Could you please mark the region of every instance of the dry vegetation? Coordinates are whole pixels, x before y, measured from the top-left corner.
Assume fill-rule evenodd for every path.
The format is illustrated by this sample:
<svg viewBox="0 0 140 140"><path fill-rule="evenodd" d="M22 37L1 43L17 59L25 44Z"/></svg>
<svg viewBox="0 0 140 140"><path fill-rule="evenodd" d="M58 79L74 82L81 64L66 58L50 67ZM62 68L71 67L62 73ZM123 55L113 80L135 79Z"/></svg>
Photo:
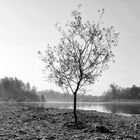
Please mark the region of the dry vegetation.
<svg viewBox="0 0 140 140"><path fill-rule="evenodd" d="M138 140L140 139L140 116L135 116L131 117L121 116L114 114L101 113L94 111L85 111L77 110L77 114L79 118L79 129L75 129L73 126L74 119L72 110L57 109L49 108L45 109L40 107L39 108L20 105L0 104L0 140L14 139L27 140L37 139L40 140L56 140L54 139L61 140L92 140L96 139L101 140L114 140L125 139L129 140L133 139Z"/></svg>

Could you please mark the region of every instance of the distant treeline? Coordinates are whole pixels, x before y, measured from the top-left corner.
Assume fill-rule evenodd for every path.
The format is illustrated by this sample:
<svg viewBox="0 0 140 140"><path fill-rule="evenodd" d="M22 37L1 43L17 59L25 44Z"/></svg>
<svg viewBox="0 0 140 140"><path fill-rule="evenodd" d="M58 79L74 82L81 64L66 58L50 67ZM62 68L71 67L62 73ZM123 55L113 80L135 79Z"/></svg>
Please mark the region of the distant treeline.
<svg viewBox="0 0 140 140"><path fill-rule="evenodd" d="M54 101L55 102L73 102L73 95L69 94L63 94L59 92L52 90L37 91L36 87L31 87L29 83L25 83L20 80L19 80L16 78L12 78L4 77L6 78L0 79L0 101L13 102L40 102L38 101L46 102L44 101L50 102ZM77 97L77 101L80 102L96 102L103 101L101 102L118 101L140 101L140 87L138 87L135 85L134 85L131 87L126 88L122 88L115 84L111 84L109 90L103 93L103 95L101 96L83 95L78 95Z"/></svg>
<svg viewBox="0 0 140 140"><path fill-rule="evenodd" d="M59 92L52 90L44 90L46 91L42 91L38 92L39 95L43 95L44 96L46 101L49 102L73 102L73 95L69 94L63 94ZM86 95L78 95L77 97L77 101L80 102L92 102L99 101L99 97L98 96Z"/></svg>
<svg viewBox="0 0 140 140"><path fill-rule="evenodd" d="M140 87L139 87L135 85L134 85L131 87L125 88L119 87L119 86L115 84L111 84L110 87L110 89L106 92L104 92L103 96L100 96L100 100L103 101L140 101Z"/></svg>
<svg viewBox="0 0 140 140"><path fill-rule="evenodd" d="M109 90L103 93L103 95L99 96L85 95L87 94L83 95L78 95L77 100L79 102L102 102L119 101L140 101L140 87L138 87L134 85L131 87L126 88L122 88L115 84L111 84ZM41 98L45 101L52 102L50 101L62 102L60 101L65 102L72 102L73 100L73 95L69 94L62 94L58 92L51 90L44 90L46 91L42 91L38 92L38 94L44 96ZM46 99L43 99L44 98Z"/></svg>
<svg viewBox="0 0 140 140"><path fill-rule="evenodd" d="M2 79L0 79L0 101L13 102L23 102L28 101L26 102L31 101L39 101L40 99L38 95L36 93L36 87L30 87L30 85L31 84L27 83L26 84L16 78L10 78L6 77Z"/></svg>

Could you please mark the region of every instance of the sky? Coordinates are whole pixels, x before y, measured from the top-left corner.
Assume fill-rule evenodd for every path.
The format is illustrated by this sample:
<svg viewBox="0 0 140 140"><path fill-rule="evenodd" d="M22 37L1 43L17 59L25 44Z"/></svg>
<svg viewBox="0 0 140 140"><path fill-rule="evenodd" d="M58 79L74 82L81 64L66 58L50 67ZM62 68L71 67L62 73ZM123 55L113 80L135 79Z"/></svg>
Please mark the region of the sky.
<svg viewBox="0 0 140 140"><path fill-rule="evenodd" d="M53 45L57 45L61 36L55 27L55 23L60 23L63 27L71 18L71 12L76 9L78 4L82 4L81 10L83 19L92 21L94 20L96 22L99 16L98 11L100 9L105 9L105 13L102 18L104 27L114 26L116 31L120 33L118 46L114 49L115 59L115 63L111 63L109 69L103 72L102 76L96 81L94 85L90 86L88 94L95 95L101 95L103 92L108 90L110 84L115 83L122 87L130 87L135 84L135 85L140 86L140 63L139 65L140 57L140 27L139 29L140 21L140 1L136 0L0 0L0 78L9 77L16 77L24 82L30 82L30 84L36 86L38 90L42 90L49 89L59 90L56 86L47 82L44 77L42 70L44 67L44 65L39 58L37 52L45 50L48 44Z"/></svg>

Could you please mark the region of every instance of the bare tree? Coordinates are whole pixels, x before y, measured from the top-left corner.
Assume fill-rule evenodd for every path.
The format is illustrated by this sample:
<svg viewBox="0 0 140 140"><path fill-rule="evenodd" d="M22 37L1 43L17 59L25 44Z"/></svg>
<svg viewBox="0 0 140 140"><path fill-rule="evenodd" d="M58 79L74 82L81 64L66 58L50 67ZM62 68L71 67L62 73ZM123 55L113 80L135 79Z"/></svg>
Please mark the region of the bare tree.
<svg viewBox="0 0 140 140"><path fill-rule="evenodd" d="M98 77L101 76L102 72L107 68L108 68L108 62L111 61L114 56L112 49L115 46L117 46L118 38L118 33L116 33L113 27L105 28L101 27L101 18L104 12L104 10L100 11L99 21L97 23L93 22L92 23L88 21L84 23L83 23L81 14L82 13L77 10L72 12L72 16L74 20L65 25L69 29L65 31L57 24L57 28L59 32L60 32L62 36L60 42L57 46L52 47L48 44L46 51L42 54L40 51L39 53L43 62L45 63L45 70L47 71L49 80L54 81L57 85L61 87L69 93L72 93L74 96L74 107L73 109L75 121L75 125L77 128L78 124L78 123L76 111L77 94L80 93L86 89L85 87L90 84L93 84Z"/></svg>

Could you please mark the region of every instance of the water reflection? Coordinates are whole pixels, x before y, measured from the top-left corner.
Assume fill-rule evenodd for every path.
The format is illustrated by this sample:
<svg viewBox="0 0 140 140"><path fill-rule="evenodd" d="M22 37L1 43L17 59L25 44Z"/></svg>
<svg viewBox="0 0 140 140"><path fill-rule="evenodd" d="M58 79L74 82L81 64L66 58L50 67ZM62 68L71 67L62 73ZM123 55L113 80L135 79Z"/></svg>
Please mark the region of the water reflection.
<svg viewBox="0 0 140 140"><path fill-rule="evenodd" d="M140 103L102 103L99 102L95 103L77 103L77 107L78 109L87 110L95 110L101 112L113 113L124 114L140 114ZM73 108L73 104L71 103L46 103L42 106L47 108L49 107L60 108L71 109Z"/></svg>
<svg viewBox="0 0 140 140"><path fill-rule="evenodd" d="M109 103L111 104L104 104L105 109L109 112L114 113L119 113L122 114L120 113L125 114L140 114L140 104L138 103L115 103L117 104L113 103L114 104Z"/></svg>
<svg viewBox="0 0 140 140"><path fill-rule="evenodd" d="M104 103L98 102L90 103L80 102L82 103L77 103L77 109L88 110L95 110L101 112L113 113L124 114L140 114L140 103ZM68 103L56 102L49 102L45 103L28 103L28 105L34 106L38 106L48 108L55 108L68 109L72 109L73 107L73 103L69 102L71 103L66 102Z"/></svg>

